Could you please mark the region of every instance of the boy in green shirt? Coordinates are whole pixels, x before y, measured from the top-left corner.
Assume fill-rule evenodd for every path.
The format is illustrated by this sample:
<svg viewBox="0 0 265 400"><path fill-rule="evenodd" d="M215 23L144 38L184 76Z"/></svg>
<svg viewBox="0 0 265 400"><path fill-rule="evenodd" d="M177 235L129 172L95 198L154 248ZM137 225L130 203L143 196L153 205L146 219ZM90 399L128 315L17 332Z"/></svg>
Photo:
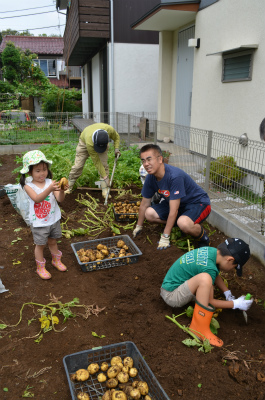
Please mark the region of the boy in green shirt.
<svg viewBox="0 0 265 400"><path fill-rule="evenodd" d="M212 345L221 347L224 343L210 331L210 324L212 316L216 308L230 308L248 311L254 299L247 300L242 296L236 299L227 288L218 272L222 271L227 272L236 268L237 276L242 276L242 267L246 263L250 256L249 246L242 240L237 238L228 238L216 248L210 247L204 247L188 252L178 259L171 267L167 273L162 284L161 291L161 296L167 304L173 307L181 307L195 299L195 306L192 320L190 328L199 338L208 339ZM227 300L220 300L214 299L214 283L224 294Z"/></svg>

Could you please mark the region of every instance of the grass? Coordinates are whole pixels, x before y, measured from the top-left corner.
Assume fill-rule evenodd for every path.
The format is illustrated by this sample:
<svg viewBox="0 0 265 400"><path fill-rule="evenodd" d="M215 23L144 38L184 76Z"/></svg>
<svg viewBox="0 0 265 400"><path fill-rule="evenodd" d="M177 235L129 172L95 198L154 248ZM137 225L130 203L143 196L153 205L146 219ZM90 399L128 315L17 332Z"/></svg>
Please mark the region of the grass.
<svg viewBox="0 0 265 400"><path fill-rule="evenodd" d="M42 128L32 130L29 128L28 130L14 129L0 131L0 145L7 145L37 143L53 143L74 141L78 142L78 136L75 129L64 130L55 128L46 129L42 127Z"/></svg>

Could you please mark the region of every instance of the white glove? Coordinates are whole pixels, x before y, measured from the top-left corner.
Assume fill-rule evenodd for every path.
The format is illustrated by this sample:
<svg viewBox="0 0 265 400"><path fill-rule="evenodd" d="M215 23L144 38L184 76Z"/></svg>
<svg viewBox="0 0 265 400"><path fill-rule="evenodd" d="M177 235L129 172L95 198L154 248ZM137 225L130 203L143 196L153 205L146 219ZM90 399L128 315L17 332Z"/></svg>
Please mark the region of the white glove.
<svg viewBox="0 0 265 400"><path fill-rule="evenodd" d="M235 300L235 296L233 296L230 290L228 290L223 293L227 301Z"/></svg>
<svg viewBox="0 0 265 400"><path fill-rule="evenodd" d="M133 231L133 236L134 238L142 231L143 227L144 226L136 225L135 229Z"/></svg>
<svg viewBox="0 0 265 400"><path fill-rule="evenodd" d="M102 191L102 195L105 199L106 198L108 191L108 186L106 182L107 178L109 180L107 177L105 180L100 180L100 184ZM107 196L110 198L111 198L111 195Z"/></svg>
<svg viewBox="0 0 265 400"><path fill-rule="evenodd" d="M120 150L119 149L115 149L115 157L118 157L118 155L121 156Z"/></svg>
<svg viewBox="0 0 265 400"><path fill-rule="evenodd" d="M159 242L158 245L157 249L160 250L166 249L166 248L170 247L170 237L167 238L162 234Z"/></svg>
<svg viewBox="0 0 265 400"><path fill-rule="evenodd" d="M246 311L250 308L252 304L254 299L253 298L249 300L245 300L245 296L243 295L237 299L233 300L234 304L233 310L234 309L239 309L245 311Z"/></svg>

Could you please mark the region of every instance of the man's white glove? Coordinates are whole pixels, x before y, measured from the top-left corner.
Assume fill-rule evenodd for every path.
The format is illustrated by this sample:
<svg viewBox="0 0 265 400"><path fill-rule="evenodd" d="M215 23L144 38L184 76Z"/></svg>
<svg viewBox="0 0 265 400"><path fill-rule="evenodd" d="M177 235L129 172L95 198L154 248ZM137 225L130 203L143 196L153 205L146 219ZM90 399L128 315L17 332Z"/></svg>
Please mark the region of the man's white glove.
<svg viewBox="0 0 265 400"><path fill-rule="evenodd" d="M233 300L234 304L233 310L234 309L239 309L245 311L246 311L250 308L252 304L254 299L253 298L249 300L245 300L245 296L243 295L237 299Z"/></svg>
<svg viewBox="0 0 265 400"><path fill-rule="evenodd" d="M166 248L170 247L170 237L166 237L162 234L159 242L158 245L157 249L160 250L166 249Z"/></svg>
<svg viewBox="0 0 265 400"><path fill-rule="evenodd" d="M235 299L235 296L233 296L230 290L228 290L223 293L227 301L231 301Z"/></svg>
<svg viewBox="0 0 265 400"><path fill-rule="evenodd" d="M104 180L101 179L100 181L100 185L102 190L102 195L105 199L106 198L108 190L108 186L106 180L107 179L109 178L107 178ZM111 197L109 194L109 198Z"/></svg>
<svg viewBox="0 0 265 400"><path fill-rule="evenodd" d="M135 229L133 231L133 236L134 238L142 231L143 227L139 225L136 225Z"/></svg>
<svg viewBox="0 0 265 400"><path fill-rule="evenodd" d="M115 149L115 157L118 157L118 155L121 156L120 150L119 149Z"/></svg>

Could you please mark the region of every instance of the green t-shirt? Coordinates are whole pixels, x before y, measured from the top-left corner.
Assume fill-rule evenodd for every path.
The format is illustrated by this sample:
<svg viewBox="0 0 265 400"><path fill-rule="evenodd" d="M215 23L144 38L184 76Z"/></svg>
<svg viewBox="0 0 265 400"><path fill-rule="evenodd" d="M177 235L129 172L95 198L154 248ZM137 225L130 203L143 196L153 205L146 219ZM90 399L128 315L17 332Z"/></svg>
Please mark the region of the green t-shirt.
<svg viewBox="0 0 265 400"><path fill-rule="evenodd" d="M203 247L198 249L191 251L185 254L181 257L171 266L166 275L162 284L163 288L168 291L171 292L186 281L198 274L204 272L208 273L211 277L214 285L215 280L219 273L219 270L216 264L217 249L212 247Z"/></svg>

